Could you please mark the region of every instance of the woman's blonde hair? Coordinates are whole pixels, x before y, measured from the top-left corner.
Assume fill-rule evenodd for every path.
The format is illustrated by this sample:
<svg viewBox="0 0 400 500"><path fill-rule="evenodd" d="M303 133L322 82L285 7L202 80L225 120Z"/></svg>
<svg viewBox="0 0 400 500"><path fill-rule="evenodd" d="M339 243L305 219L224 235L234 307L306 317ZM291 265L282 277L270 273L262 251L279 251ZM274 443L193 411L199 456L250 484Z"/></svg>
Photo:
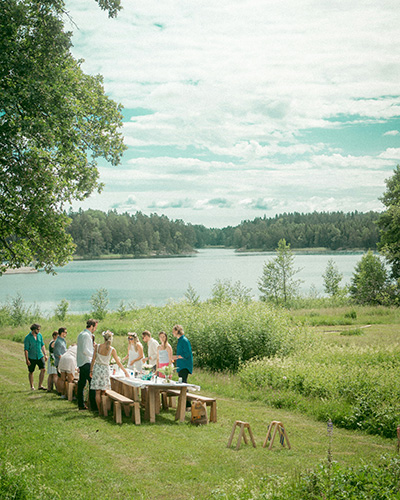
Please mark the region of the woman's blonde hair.
<svg viewBox="0 0 400 500"><path fill-rule="evenodd" d="M138 342L138 335L134 332L128 332L128 339L132 338L135 346L135 348Z"/></svg>
<svg viewBox="0 0 400 500"><path fill-rule="evenodd" d="M108 330L101 333L103 337L105 342L109 345L111 345L113 338L114 333Z"/></svg>

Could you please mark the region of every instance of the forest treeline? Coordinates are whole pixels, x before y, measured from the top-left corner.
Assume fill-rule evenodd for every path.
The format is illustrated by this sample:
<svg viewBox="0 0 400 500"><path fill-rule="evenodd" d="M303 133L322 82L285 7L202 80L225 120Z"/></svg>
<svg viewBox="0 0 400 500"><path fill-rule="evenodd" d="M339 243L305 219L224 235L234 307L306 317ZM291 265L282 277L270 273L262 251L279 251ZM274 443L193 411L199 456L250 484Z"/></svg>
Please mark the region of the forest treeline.
<svg viewBox="0 0 400 500"><path fill-rule="evenodd" d="M238 226L221 228L207 228L202 225L193 225L180 220L171 220L163 215L152 214L148 216L140 212L133 214L119 214L113 210L106 213L99 210L90 209L86 211L72 212L68 214L72 221L68 229L76 246L75 254L84 257L96 257L103 255L147 256L154 255L177 255L189 253L196 249L211 246L216 246L247 250L255 250L274 251L283 237L292 249L305 248L318 248L323 247L331 250L350 249L375 249L379 238L379 232L376 222L379 216L378 212L359 213L327 212L306 214L298 213L283 214L270 218L266 217L243 221Z"/></svg>

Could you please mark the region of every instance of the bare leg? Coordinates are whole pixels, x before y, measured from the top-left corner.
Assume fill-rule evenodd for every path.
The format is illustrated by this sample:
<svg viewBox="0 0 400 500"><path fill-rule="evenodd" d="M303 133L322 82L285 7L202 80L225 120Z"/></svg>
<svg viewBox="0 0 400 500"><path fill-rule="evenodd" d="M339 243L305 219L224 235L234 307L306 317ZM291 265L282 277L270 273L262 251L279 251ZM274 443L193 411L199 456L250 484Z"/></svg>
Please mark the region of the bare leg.
<svg viewBox="0 0 400 500"><path fill-rule="evenodd" d="M41 369L39 375L39 388L42 387L43 387L43 382L45 374L45 369Z"/></svg>
<svg viewBox="0 0 400 500"><path fill-rule="evenodd" d="M28 376L31 389L33 389L34 388L33 373L34 372L30 373L32 372L28 372Z"/></svg>
<svg viewBox="0 0 400 500"><path fill-rule="evenodd" d="M97 408L99 412L99 414L102 414L102 395L106 391L96 390L96 397L95 395L96 400Z"/></svg>

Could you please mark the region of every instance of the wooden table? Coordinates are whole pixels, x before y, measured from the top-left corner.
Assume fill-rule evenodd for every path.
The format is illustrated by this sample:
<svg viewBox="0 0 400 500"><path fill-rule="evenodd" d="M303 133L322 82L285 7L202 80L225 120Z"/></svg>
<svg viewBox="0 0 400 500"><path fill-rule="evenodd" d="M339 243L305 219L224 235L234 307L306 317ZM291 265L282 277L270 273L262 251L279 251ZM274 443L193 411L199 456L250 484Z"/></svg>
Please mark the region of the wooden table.
<svg viewBox="0 0 400 500"><path fill-rule="evenodd" d="M192 391L199 391L201 387L193 384L181 383L172 381L164 382L166 380L159 377L152 380L143 380L139 378L111 375L113 389L128 397L131 397L134 401L138 401L138 389L145 389L147 393L145 408L145 419L150 421L150 423L155 423L156 419L156 414L159 409L160 393L172 389L179 391L178 402L175 419L181 422L185 421L186 403L186 395L189 388Z"/></svg>

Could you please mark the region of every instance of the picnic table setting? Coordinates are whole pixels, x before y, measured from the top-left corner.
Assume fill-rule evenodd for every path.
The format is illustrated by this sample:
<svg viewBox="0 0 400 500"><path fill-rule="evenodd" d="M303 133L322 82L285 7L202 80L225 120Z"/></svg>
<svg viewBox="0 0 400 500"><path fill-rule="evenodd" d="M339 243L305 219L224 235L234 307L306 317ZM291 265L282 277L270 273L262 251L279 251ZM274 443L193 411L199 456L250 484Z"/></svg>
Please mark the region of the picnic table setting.
<svg viewBox="0 0 400 500"><path fill-rule="evenodd" d="M185 420L186 404L188 390L195 392L200 391L200 386L189 383L183 383L181 379L177 381L171 379L172 372L170 374L168 368L158 370L165 376L160 376L153 372L150 366L144 365L142 372L138 372L133 370L128 370L129 377L126 377L124 373L117 367L110 367L110 375L112 391L125 397L131 400L133 404L137 403L137 408L144 407L145 413L145 419L154 424L156 420L156 414L160 413L160 394L162 397L162 406L164 410L175 406L172 398L178 397L178 401L176 408L175 420L182 422Z"/></svg>

